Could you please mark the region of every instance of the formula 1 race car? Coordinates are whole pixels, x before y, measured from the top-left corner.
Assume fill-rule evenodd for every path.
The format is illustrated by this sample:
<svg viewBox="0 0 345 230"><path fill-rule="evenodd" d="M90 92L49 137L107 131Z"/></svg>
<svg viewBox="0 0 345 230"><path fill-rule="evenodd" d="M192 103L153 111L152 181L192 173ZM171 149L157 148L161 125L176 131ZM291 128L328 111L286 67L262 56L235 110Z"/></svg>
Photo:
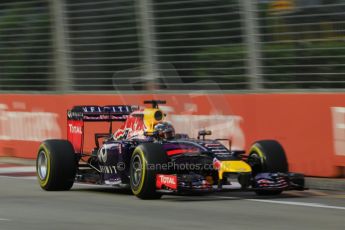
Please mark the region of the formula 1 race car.
<svg viewBox="0 0 345 230"><path fill-rule="evenodd" d="M181 134L175 133L174 127L169 123L165 121L165 115L159 107L159 103L164 105L166 101L153 100L143 102L152 106L141 109L137 106L123 105L99 106L76 106L67 112L67 140L46 140L42 142L39 148L36 162L37 176L41 187L45 190L68 190L72 187L74 182L81 182L125 188L130 188L134 195L142 199L158 199L164 194L178 194L205 193L217 191L223 191L235 181L245 190L252 190L261 195L277 195L286 190L304 190L304 175L289 172L286 155L281 145L276 140L264 140L255 142L247 154L243 151L235 151L231 149L231 141L223 139L207 139L206 136L212 133L208 130L199 130L197 139L189 138L187 134ZM95 133L95 148L88 153L83 149L84 139L84 126L85 122L109 122L109 131L105 133ZM113 133L112 129L113 121L123 122L122 126ZM225 147L224 141L228 142L229 147Z"/></svg>

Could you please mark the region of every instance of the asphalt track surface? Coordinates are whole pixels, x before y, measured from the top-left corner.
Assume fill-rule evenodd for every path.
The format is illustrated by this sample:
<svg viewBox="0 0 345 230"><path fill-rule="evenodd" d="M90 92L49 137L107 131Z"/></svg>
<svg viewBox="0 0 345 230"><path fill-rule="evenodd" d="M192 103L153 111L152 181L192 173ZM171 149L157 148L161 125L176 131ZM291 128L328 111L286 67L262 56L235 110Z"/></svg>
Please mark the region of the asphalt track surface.
<svg viewBox="0 0 345 230"><path fill-rule="evenodd" d="M75 184L71 191L59 192L48 192L41 190L35 178L29 177L20 177L0 176L0 230L40 230L55 229L59 230L68 229L157 229L161 230L180 229L232 229L236 230L247 229L301 229L305 230L310 229L345 229L345 192L324 191L310 190L302 192L289 191L278 197L258 197L251 192L233 191L225 193L217 193L206 196L165 196L160 200L149 201L137 199L127 191L103 187Z"/></svg>

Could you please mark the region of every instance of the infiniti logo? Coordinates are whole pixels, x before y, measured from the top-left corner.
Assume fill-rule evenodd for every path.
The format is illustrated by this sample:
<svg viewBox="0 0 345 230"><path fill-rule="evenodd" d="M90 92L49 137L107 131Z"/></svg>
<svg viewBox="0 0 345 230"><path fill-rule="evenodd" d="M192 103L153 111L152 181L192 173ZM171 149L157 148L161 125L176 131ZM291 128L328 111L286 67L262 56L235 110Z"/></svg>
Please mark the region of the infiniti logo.
<svg viewBox="0 0 345 230"><path fill-rule="evenodd" d="M107 160L107 150L104 145L99 151L98 156L99 161L100 161L105 163Z"/></svg>

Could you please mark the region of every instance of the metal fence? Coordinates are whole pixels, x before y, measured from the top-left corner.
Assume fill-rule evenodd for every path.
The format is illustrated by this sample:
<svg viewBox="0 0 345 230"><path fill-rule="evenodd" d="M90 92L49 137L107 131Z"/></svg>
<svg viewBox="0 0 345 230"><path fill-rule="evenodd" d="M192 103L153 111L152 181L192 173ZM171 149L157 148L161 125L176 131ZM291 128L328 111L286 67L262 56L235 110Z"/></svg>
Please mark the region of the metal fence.
<svg viewBox="0 0 345 230"><path fill-rule="evenodd" d="M252 90L345 89L345 1L340 0L160 0L3 0L0 3L0 91L91 91L184 90Z"/></svg>

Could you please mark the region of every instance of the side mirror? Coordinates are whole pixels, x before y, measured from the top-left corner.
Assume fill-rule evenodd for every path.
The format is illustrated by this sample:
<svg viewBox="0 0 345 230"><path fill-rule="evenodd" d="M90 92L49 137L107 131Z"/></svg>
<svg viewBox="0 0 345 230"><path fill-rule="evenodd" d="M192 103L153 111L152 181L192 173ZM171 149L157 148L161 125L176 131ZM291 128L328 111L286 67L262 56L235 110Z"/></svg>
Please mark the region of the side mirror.
<svg viewBox="0 0 345 230"><path fill-rule="evenodd" d="M212 135L212 131L211 130L207 130L203 129L199 131L198 134L198 138L199 140L201 135L202 137L202 139L205 140L205 136L208 135Z"/></svg>

